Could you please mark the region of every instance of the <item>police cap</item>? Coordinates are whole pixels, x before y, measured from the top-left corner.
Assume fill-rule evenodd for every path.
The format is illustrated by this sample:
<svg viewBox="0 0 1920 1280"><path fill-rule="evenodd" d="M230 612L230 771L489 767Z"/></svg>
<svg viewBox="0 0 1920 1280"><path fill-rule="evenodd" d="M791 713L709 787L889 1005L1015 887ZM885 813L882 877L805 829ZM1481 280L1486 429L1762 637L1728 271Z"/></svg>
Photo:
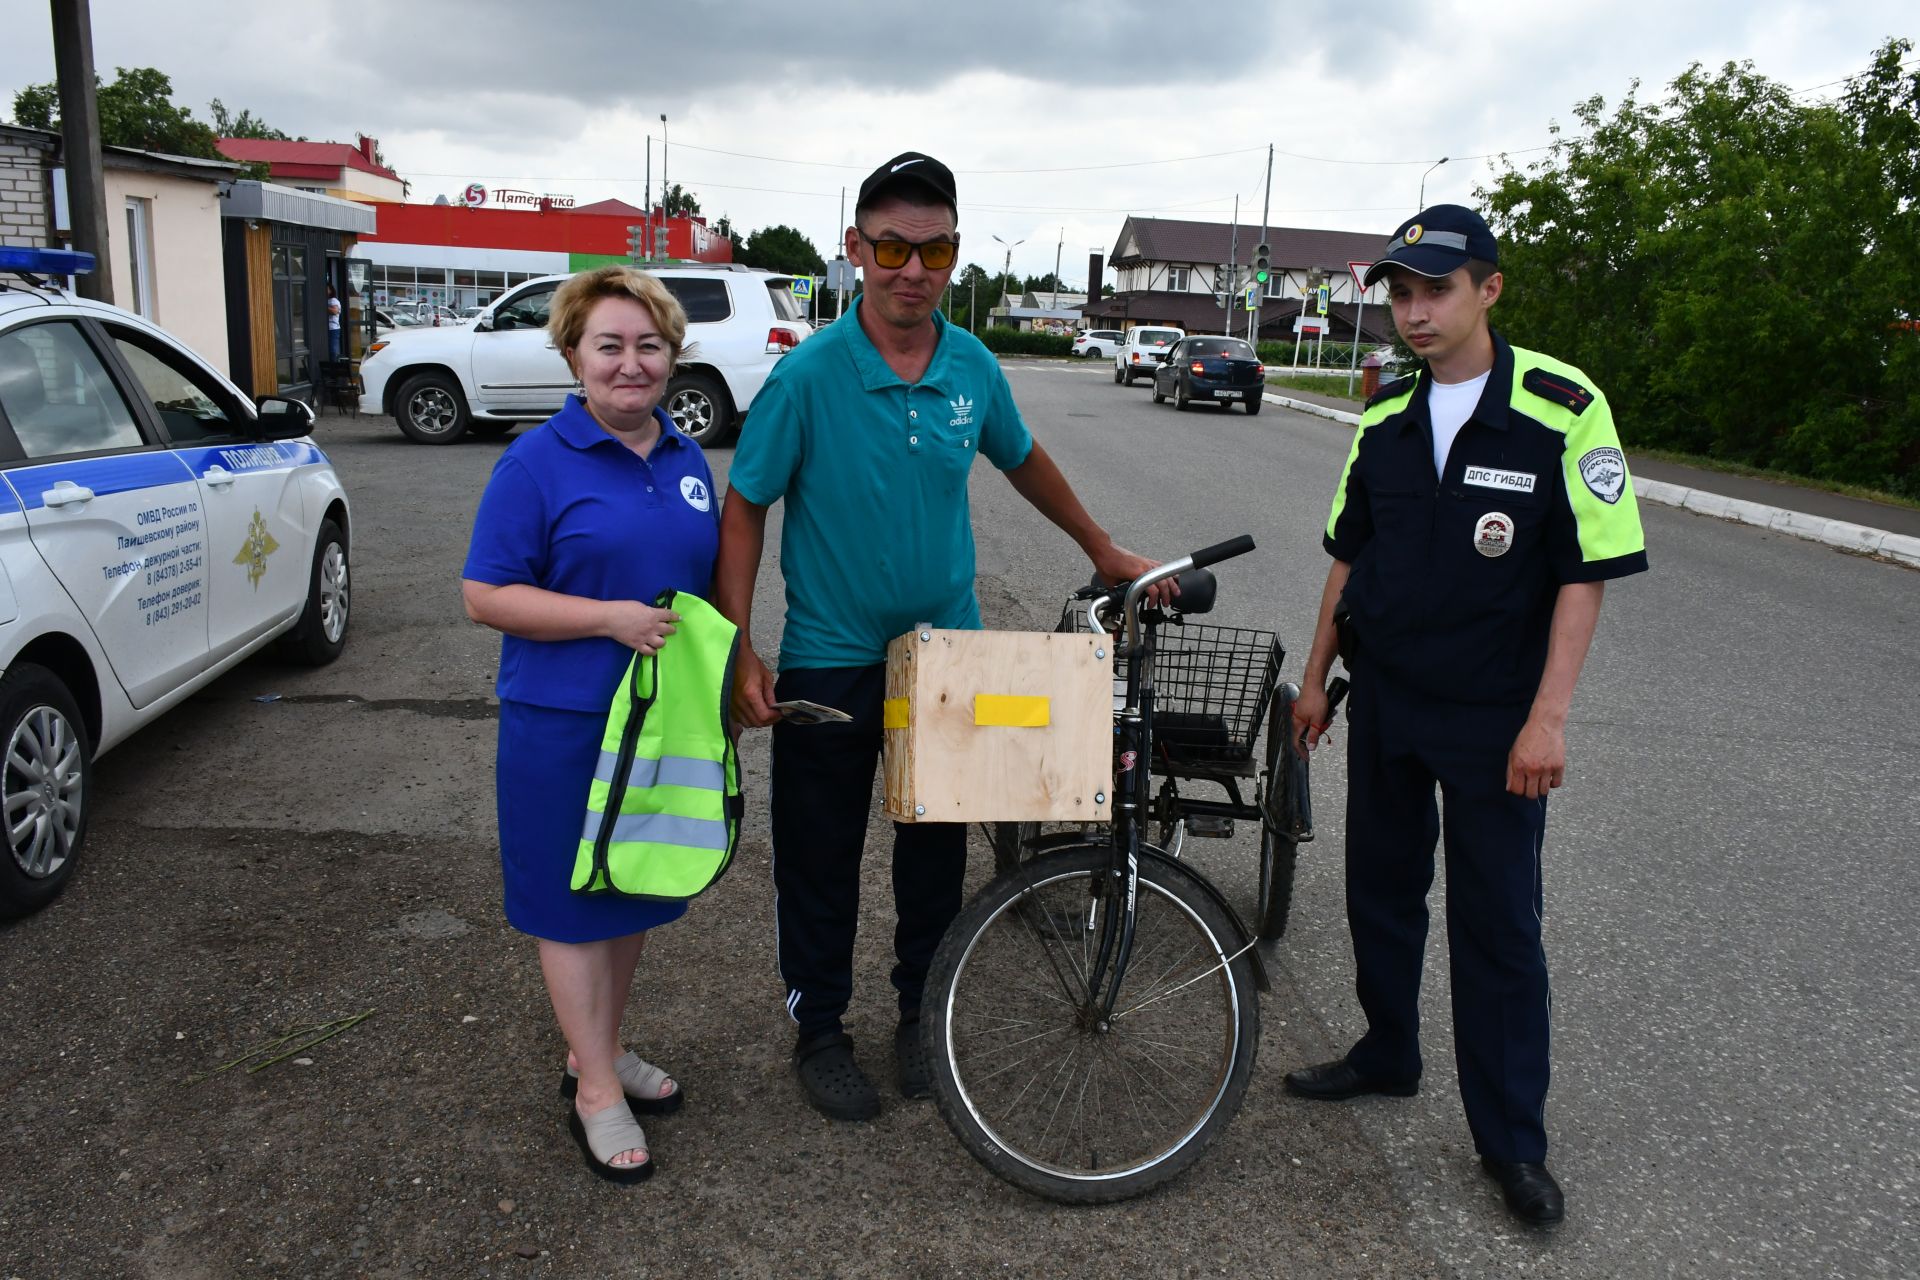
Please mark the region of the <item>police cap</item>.
<svg viewBox="0 0 1920 1280"><path fill-rule="evenodd" d="M1364 284L1370 286L1390 268L1401 267L1431 279L1448 275L1474 258L1498 265L1497 240L1483 218L1470 208L1453 204L1440 204L1427 208L1399 226L1382 257L1373 263L1364 276Z"/></svg>

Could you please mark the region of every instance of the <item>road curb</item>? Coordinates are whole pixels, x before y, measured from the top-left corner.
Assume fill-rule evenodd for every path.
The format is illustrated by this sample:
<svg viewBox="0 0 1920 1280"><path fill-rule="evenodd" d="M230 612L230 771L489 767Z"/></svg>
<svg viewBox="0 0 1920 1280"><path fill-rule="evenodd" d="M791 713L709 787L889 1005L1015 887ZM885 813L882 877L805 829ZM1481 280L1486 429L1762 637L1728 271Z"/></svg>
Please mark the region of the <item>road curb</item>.
<svg viewBox="0 0 1920 1280"><path fill-rule="evenodd" d="M1649 479L1634 479L1635 494L1642 499L1707 516L1747 524L1860 553L1884 557L1920 569L1920 538L1725 496L1698 489ZM1353 426L1359 425L1360 415L1311 402L1269 392L1262 395L1266 402Z"/></svg>

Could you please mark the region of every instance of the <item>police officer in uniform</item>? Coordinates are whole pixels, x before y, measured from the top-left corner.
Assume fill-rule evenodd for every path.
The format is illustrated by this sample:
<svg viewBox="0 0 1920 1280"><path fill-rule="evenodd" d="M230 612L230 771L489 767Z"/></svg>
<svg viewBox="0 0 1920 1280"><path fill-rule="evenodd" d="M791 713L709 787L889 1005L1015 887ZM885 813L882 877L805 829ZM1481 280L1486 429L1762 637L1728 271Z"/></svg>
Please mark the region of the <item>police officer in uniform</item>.
<svg viewBox="0 0 1920 1280"><path fill-rule="evenodd" d="M1322 1101L1415 1094L1421 1074L1417 1011L1436 842L1444 833L1447 920L1457 1064L1466 1117L1483 1164L1520 1220L1544 1226L1564 1217L1564 1194L1546 1167L1545 1106L1549 1075L1549 988L1542 938L1542 851L1548 792L1565 778L1565 718L1598 617L1605 582L1648 567L1636 504L1606 399L1577 368L1511 345L1490 328L1488 316L1502 290L1496 239L1479 214L1458 205L1436 205L1401 226L1365 281L1386 277L1396 329L1424 364L1368 400L1332 506L1323 544L1332 558L1295 719L1308 747L1328 727L1327 675L1344 629L1351 684L1346 882L1358 997L1369 1029L1342 1059L1289 1073L1290 1092Z"/></svg>

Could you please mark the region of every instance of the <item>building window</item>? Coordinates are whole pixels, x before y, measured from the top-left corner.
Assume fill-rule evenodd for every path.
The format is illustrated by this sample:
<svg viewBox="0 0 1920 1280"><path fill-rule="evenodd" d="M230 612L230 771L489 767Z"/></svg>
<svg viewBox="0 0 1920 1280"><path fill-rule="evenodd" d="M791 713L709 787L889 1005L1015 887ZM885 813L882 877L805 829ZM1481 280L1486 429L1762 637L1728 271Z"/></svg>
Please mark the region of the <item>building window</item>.
<svg viewBox="0 0 1920 1280"><path fill-rule="evenodd" d="M1183 292L1190 291L1190 269L1185 267L1169 267L1167 275L1167 286L1168 291Z"/></svg>
<svg viewBox="0 0 1920 1280"><path fill-rule="evenodd" d="M153 275L153 249L151 235L151 201L143 198L129 197L125 200L128 232L128 255L131 285L130 309L149 320L157 319L154 298Z"/></svg>
<svg viewBox="0 0 1920 1280"><path fill-rule="evenodd" d="M1269 298L1280 298L1286 296L1288 291L1284 273L1275 271L1269 274L1265 295Z"/></svg>
<svg viewBox="0 0 1920 1280"><path fill-rule="evenodd" d="M307 383L308 355L306 314L307 284L306 249L301 244L273 243L272 249L274 321L276 329L277 381L280 388L285 389Z"/></svg>

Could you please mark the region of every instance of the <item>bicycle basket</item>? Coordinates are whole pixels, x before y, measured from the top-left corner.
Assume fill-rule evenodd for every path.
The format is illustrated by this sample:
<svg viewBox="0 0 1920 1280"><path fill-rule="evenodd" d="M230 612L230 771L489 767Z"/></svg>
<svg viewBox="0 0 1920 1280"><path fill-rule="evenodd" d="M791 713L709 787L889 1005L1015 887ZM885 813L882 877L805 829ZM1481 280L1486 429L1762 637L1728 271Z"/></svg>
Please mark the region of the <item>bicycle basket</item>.
<svg viewBox="0 0 1920 1280"><path fill-rule="evenodd" d="M1152 662L1155 691L1154 746L1170 763L1183 765L1238 764L1250 760L1283 659L1283 651L1273 632L1193 623L1158 628Z"/></svg>

